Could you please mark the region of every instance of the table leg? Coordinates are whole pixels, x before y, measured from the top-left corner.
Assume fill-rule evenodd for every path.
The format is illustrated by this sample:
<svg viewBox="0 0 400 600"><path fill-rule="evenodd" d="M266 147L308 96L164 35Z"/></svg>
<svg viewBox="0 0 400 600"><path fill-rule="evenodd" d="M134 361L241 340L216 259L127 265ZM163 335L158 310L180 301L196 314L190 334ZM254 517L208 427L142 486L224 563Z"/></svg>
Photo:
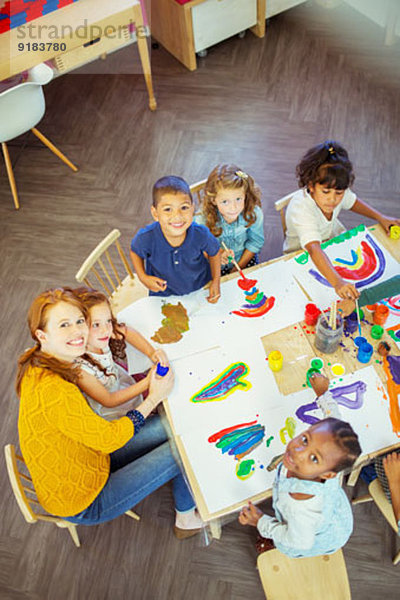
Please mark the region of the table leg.
<svg viewBox="0 0 400 600"><path fill-rule="evenodd" d="M142 33L144 27L142 13L140 5L134 7L134 22L136 27L137 41L139 53L149 98L149 107L153 112L157 107L157 103L154 94L152 81L151 68L147 43L147 38Z"/></svg>
<svg viewBox="0 0 400 600"><path fill-rule="evenodd" d="M220 519L216 519L211 521L210 522L209 524L212 537L216 539L220 539L221 537L221 523Z"/></svg>

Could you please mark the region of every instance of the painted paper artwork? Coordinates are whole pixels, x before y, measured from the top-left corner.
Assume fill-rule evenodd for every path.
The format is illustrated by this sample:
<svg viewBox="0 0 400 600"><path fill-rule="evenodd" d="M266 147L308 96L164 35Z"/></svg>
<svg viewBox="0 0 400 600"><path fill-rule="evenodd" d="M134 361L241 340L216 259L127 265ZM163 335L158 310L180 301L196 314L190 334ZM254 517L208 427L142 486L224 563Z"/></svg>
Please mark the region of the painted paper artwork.
<svg viewBox="0 0 400 600"><path fill-rule="evenodd" d="M389 310L389 315L387 320L384 326L386 330L390 336L396 344L399 349L400 347L400 294L392 297L386 298L377 303L387 306Z"/></svg>
<svg viewBox="0 0 400 600"><path fill-rule="evenodd" d="M308 300L292 277L290 266L283 261L278 264L272 264L251 272L251 281L253 285L246 290L242 287L248 279L244 280L240 277L224 282L221 288L221 297L215 305L203 305L196 315L212 319L221 341L242 339L252 337L260 337L279 330L304 318L304 308Z"/></svg>
<svg viewBox="0 0 400 600"><path fill-rule="evenodd" d="M363 224L320 245L330 259L337 273L345 280L352 283L360 290L366 287L382 282L398 273L399 267L397 262L384 247L380 245L372 233L367 230ZM290 261L293 274L316 303L321 307L326 308L332 301L337 299L337 295L329 283L319 272L314 265L308 253L304 252Z"/></svg>
<svg viewBox="0 0 400 600"><path fill-rule="evenodd" d="M164 316L161 322L161 326L151 337L152 340L161 344L169 344L177 342L182 339L183 333L189 330L189 319L187 311L181 302L174 304L166 301L161 307L161 311Z"/></svg>
<svg viewBox="0 0 400 600"><path fill-rule="evenodd" d="M209 443L215 443L216 447L220 449L223 454L227 453L239 461L261 444L265 434L265 427L255 420L248 423L240 423L221 430L211 435L208 439Z"/></svg>
<svg viewBox="0 0 400 600"><path fill-rule="evenodd" d="M259 407L265 406L267 397L275 402L279 402L279 392L277 385L265 359L265 354L261 341L256 339L246 346L242 347L232 345L228 348L219 347L174 361L173 366L175 377L174 387L168 399L168 405L175 432L180 433L213 425L214 431L209 432L208 436L236 423L244 422L243 416L250 408L257 413ZM229 415L230 423L226 424L227 415Z"/></svg>

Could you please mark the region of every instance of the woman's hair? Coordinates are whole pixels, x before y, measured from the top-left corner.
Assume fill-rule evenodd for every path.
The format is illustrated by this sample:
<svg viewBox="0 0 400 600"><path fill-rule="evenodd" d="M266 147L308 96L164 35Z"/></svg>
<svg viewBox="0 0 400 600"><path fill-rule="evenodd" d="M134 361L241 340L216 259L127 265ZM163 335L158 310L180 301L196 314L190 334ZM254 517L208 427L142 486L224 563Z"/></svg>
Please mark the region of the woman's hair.
<svg viewBox="0 0 400 600"><path fill-rule="evenodd" d="M36 336L36 330L45 330L48 320L48 313L51 308L61 302L64 302L74 306L80 310L87 321L87 311L84 305L74 293L70 287L49 289L35 298L30 307L28 313L28 324L32 338L35 342L35 346L27 350L19 357L16 381L16 389L18 396L20 393L21 383L24 375L30 366L43 368L51 371L59 375L64 379L72 383L76 384L79 377L79 371L73 363L61 360L55 357L42 352L40 343Z"/></svg>
<svg viewBox="0 0 400 600"><path fill-rule="evenodd" d="M88 317L90 321L90 309L94 306L105 303L110 307L113 335L110 339L109 344L111 351L114 360L126 360L126 355L125 351L126 347L125 336L118 328L118 323L112 312L111 306L108 297L103 293L94 289L82 286L73 290L75 294L84 305L88 313ZM88 358L87 353L82 358ZM100 367L97 362L95 364ZM107 374L105 370L102 369Z"/></svg>
<svg viewBox="0 0 400 600"><path fill-rule="evenodd" d="M326 141L308 150L302 158L296 168L296 174L300 187L318 184L324 185L328 188L343 190L347 189L354 181L353 167L346 150L337 142L333 140L326 140Z"/></svg>
<svg viewBox="0 0 400 600"><path fill-rule="evenodd" d="M215 167L209 175L205 187L204 197L202 203L201 209L206 220L206 225L213 235L219 237L222 232L222 228L218 223L220 216L215 201L217 194L221 189L244 189L245 193L245 199L243 215L248 227L256 221L255 206L261 207L261 192L251 176L240 170L237 166L230 164L220 164Z"/></svg>
<svg viewBox="0 0 400 600"><path fill-rule="evenodd" d="M349 423L335 418L331 417L318 422L328 424L332 436L335 443L342 451L342 456L332 470L336 472L351 468L358 457L362 452L358 437Z"/></svg>

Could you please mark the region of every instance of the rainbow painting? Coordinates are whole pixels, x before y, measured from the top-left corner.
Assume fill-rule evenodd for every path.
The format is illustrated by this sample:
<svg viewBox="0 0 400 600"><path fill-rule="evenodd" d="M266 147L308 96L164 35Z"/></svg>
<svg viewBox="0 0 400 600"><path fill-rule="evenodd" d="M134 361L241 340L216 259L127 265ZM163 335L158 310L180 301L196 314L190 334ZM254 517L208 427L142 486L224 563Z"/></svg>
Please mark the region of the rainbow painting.
<svg viewBox="0 0 400 600"><path fill-rule="evenodd" d="M364 239L356 250L351 250L350 255L351 258L333 258L332 263L336 271L343 279L354 282L357 288L371 285L383 275L386 267L386 260L383 252L374 239L367 233ZM331 287L331 284L318 272L314 269L310 269L309 272L315 279L324 285Z"/></svg>
<svg viewBox="0 0 400 600"><path fill-rule="evenodd" d="M261 317L274 307L275 300L274 296L266 297L264 293L255 286L248 290L244 290L246 304L242 305L241 310L233 310L232 314L242 317L250 318ZM254 283L257 283L256 279Z"/></svg>
<svg viewBox="0 0 400 600"><path fill-rule="evenodd" d="M238 424L221 430L215 433L208 438L208 443L214 443L217 448L221 450L222 454L227 454L240 461L245 456L251 452L262 443L265 433L265 427L255 420L250 422Z"/></svg>
<svg viewBox="0 0 400 600"><path fill-rule="evenodd" d="M195 394L190 399L191 402L198 403L217 401L224 399L237 390L248 391L251 387L251 382L244 380L245 376L249 373L249 369L248 365L242 362L237 362L228 367L214 379Z"/></svg>

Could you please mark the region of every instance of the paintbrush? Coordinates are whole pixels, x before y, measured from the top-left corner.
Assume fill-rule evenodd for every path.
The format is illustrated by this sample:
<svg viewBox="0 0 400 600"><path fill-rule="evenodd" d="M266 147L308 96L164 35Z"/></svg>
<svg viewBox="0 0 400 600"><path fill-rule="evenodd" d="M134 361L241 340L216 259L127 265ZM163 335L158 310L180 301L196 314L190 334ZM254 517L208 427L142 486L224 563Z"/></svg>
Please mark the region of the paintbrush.
<svg viewBox="0 0 400 600"><path fill-rule="evenodd" d="M270 462L268 466L267 467L267 471L269 471L269 472L275 469L282 460L284 456L284 452L283 454L276 455Z"/></svg>
<svg viewBox="0 0 400 600"><path fill-rule="evenodd" d="M231 260L236 268L239 272L243 279L247 279L246 278L243 273L243 272L236 261L234 257L230 257ZM222 241L221 243L224 249L228 252L229 252L229 250L224 242Z"/></svg>
<svg viewBox="0 0 400 600"><path fill-rule="evenodd" d="M359 309L358 299L359 298L355 299L356 310L358 326L359 335L361 338L361 325Z"/></svg>

